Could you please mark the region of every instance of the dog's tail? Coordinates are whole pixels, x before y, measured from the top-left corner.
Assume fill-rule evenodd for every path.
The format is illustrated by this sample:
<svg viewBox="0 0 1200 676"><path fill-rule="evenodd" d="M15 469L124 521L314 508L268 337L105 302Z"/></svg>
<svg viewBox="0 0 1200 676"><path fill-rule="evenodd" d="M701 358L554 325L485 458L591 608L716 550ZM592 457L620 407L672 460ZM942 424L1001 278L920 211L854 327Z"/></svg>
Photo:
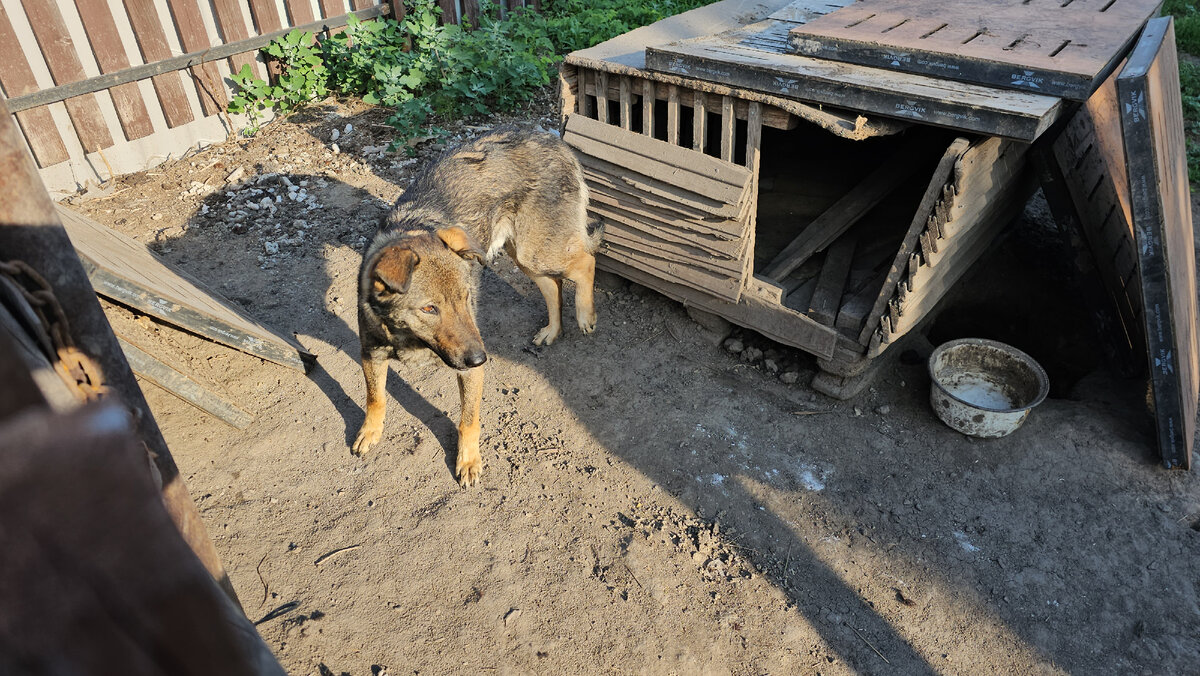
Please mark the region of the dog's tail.
<svg viewBox="0 0 1200 676"><path fill-rule="evenodd" d="M587 219L586 230L588 245L588 252L593 254L598 250L603 238L604 230L604 224L601 218L590 214Z"/></svg>

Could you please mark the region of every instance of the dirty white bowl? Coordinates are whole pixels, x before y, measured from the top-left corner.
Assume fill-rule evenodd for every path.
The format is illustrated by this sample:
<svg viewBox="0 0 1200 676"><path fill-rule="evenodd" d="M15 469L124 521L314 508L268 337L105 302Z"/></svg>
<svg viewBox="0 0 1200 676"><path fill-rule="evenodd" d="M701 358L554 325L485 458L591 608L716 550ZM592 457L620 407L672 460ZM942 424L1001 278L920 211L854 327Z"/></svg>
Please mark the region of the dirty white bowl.
<svg viewBox="0 0 1200 676"><path fill-rule="evenodd" d="M1033 407L1042 402L1048 393L1049 386L1047 374L1038 363L1022 351L1000 342L983 339L965 338L944 343L935 349L929 358L929 369L932 381L930 396L931 404L939 418L952 428L965 434L985 438L1003 437L1019 428Z"/></svg>

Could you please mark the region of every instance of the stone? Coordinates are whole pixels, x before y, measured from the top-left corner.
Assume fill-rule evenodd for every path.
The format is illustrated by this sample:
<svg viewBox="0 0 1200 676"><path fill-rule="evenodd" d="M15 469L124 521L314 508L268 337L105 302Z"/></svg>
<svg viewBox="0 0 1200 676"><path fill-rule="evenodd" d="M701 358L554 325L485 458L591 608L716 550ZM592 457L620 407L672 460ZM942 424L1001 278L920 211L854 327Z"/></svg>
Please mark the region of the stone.
<svg viewBox="0 0 1200 676"><path fill-rule="evenodd" d="M780 374L779 378L783 383L788 384L793 384L797 382L799 378L799 373L795 371L788 371Z"/></svg>
<svg viewBox="0 0 1200 676"><path fill-rule="evenodd" d="M724 343L725 349L731 353L736 354L740 354L745 349L742 341L736 338L729 338Z"/></svg>

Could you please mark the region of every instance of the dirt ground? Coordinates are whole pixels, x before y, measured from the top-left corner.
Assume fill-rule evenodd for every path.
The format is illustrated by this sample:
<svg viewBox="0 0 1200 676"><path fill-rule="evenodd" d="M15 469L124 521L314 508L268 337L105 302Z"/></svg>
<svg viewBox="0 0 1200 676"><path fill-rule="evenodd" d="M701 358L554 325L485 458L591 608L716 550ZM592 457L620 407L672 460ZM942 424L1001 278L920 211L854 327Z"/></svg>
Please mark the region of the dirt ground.
<svg viewBox="0 0 1200 676"><path fill-rule="evenodd" d="M146 393L246 610L287 670L294 674L1008 674L1200 674L1200 480L1157 466L1143 380L1119 378L1100 356L1059 251L1046 242L1045 210L1034 207L946 304L951 309L926 330L934 342L971 333L1008 340L1038 356L1056 380L1054 393L1015 435L995 441L974 441L943 426L929 410L926 339L893 348L874 386L852 401L838 402L812 392L813 359L737 329L740 354L694 323L678 303L614 278L600 279L598 330L587 338L568 320L560 343L535 349L528 340L542 326L544 306L535 286L502 257L484 277L479 322L489 349L483 409L481 488L461 490L452 475L458 396L453 372L437 364L391 373L384 440L363 460L347 450L363 417L364 384L357 360L355 293L359 254L385 210L435 148L427 142L416 159L388 153L383 114L360 104L327 101L246 141L230 141L71 199L74 207L142 242L318 355L308 375L244 355L113 306L113 322L129 339L225 393L258 419L239 432L147 383ZM512 119L553 126L550 96ZM453 126L456 137L471 136L502 120L486 119Z"/></svg>

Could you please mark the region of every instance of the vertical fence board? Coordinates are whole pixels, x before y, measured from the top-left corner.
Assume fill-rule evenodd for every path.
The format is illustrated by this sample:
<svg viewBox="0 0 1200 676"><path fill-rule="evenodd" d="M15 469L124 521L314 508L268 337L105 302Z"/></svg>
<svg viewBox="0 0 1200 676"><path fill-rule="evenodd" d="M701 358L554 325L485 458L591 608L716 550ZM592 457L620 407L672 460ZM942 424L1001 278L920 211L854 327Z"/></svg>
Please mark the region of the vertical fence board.
<svg viewBox="0 0 1200 676"><path fill-rule="evenodd" d="M695 91L693 97L693 149L700 152L704 152L706 143L707 127L707 118L706 97L703 92Z"/></svg>
<svg viewBox="0 0 1200 676"><path fill-rule="evenodd" d="M479 25L480 12L477 0L461 0L462 13L461 22L466 23L473 29Z"/></svg>
<svg viewBox="0 0 1200 676"><path fill-rule="evenodd" d="M41 107L17 113L16 118L39 166L47 167L69 160L68 152L47 107ZM8 98L34 92L39 89L29 64L21 49L5 10L0 5L0 82Z"/></svg>
<svg viewBox="0 0 1200 676"><path fill-rule="evenodd" d="M377 3L373 0L352 0L352 5L354 10L359 10L368 9L372 7Z"/></svg>
<svg viewBox="0 0 1200 676"><path fill-rule="evenodd" d="M144 63L151 63L172 57L160 19L155 7L153 0L123 0L143 58ZM152 81L168 126L174 128L193 121L194 117L183 88L180 72L170 72L153 78Z"/></svg>
<svg viewBox="0 0 1200 676"><path fill-rule="evenodd" d="M595 75L595 90L597 105L597 118L600 122L609 123L608 86L608 73L603 71L597 71Z"/></svg>
<svg viewBox="0 0 1200 676"><path fill-rule="evenodd" d="M621 128L625 130L630 130L632 125L632 107L631 84L630 79L625 76L620 76L619 83L619 123Z"/></svg>
<svg viewBox="0 0 1200 676"><path fill-rule="evenodd" d="M443 24L455 24L459 23L459 18L457 15L457 5L456 0L438 0L438 5L441 9L441 19Z"/></svg>
<svg viewBox="0 0 1200 676"><path fill-rule="evenodd" d="M289 23L293 26L301 25L315 21L311 3L306 0L286 0L285 4Z"/></svg>
<svg viewBox="0 0 1200 676"><path fill-rule="evenodd" d="M249 0L250 10L256 31L259 35L279 30L282 26L274 0ZM267 64L269 74L273 77L277 77L282 72L280 64L274 60L268 59Z"/></svg>
<svg viewBox="0 0 1200 676"><path fill-rule="evenodd" d="M57 5L51 0L21 0L37 42L56 85L67 84L85 79L86 75ZM85 152L93 152L113 146L114 142L94 94L88 94L64 100L70 118Z"/></svg>
<svg viewBox="0 0 1200 676"><path fill-rule="evenodd" d="M733 100L730 96L722 96L721 119L721 131L720 140L721 146L720 151L722 159L729 162L733 162L734 152L734 146L736 123Z"/></svg>
<svg viewBox="0 0 1200 676"><path fill-rule="evenodd" d="M185 52L201 51L211 47L196 0L167 0L173 16L182 47ZM205 116L216 114L224 110L228 101L222 77L212 62L208 62L190 69L199 97Z"/></svg>
<svg viewBox="0 0 1200 676"><path fill-rule="evenodd" d="M94 0L75 0L76 7L101 72L106 74L130 67L129 59L117 30L114 19L107 3ZM125 138L130 141L153 134L153 125L144 101L136 83L128 83L109 89Z"/></svg>
<svg viewBox="0 0 1200 676"><path fill-rule="evenodd" d="M212 0L213 7L218 27L225 43L235 42L250 37L238 0ZM263 77L262 70L255 58L255 52L245 52L233 56L229 59L232 71L236 73L240 71L244 65L249 64L252 72L256 77Z"/></svg>

